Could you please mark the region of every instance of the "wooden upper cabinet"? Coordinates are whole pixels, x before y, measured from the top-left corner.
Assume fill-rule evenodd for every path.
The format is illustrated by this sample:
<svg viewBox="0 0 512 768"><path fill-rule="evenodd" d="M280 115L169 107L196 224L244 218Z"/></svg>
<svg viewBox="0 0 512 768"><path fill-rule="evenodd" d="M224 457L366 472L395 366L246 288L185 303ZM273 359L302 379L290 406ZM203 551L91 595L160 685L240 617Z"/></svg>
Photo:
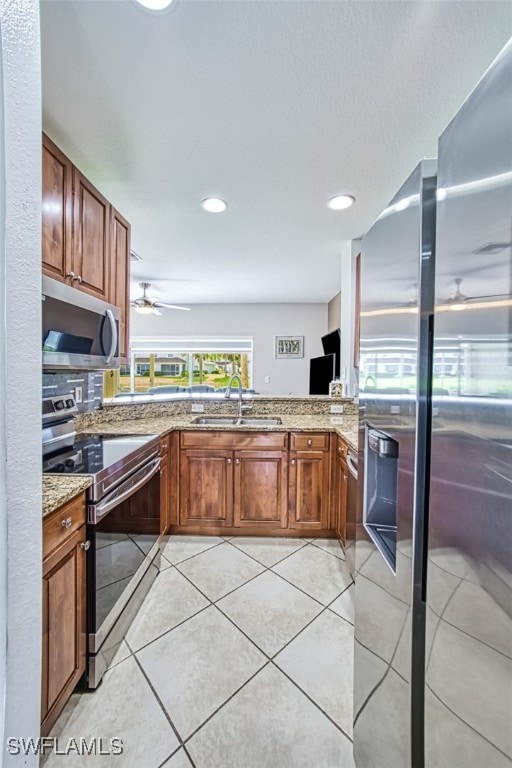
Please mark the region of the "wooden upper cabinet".
<svg viewBox="0 0 512 768"><path fill-rule="evenodd" d="M73 167L70 161L48 137L43 134L42 163L42 268L44 274L62 282L66 281L71 268L72 234L72 177Z"/></svg>
<svg viewBox="0 0 512 768"><path fill-rule="evenodd" d="M129 356L129 295L130 263L130 249L131 229L130 225L118 211L111 207L111 231L110 235L111 251L111 302L121 309L120 328L120 358L127 360Z"/></svg>
<svg viewBox="0 0 512 768"><path fill-rule="evenodd" d="M106 301L111 300L110 287L110 265L111 261L110 244L110 204L79 170L74 167L73 176L73 245L72 259L73 271L77 277L76 281L79 285L80 289Z"/></svg>
<svg viewBox="0 0 512 768"><path fill-rule="evenodd" d="M237 451L234 455L234 527L244 527L265 524L266 529L270 526L281 528L286 528L288 524L287 505L287 473L288 457L286 451Z"/></svg>
<svg viewBox="0 0 512 768"><path fill-rule="evenodd" d="M232 451L224 450L192 450L182 450L180 457L180 477L179 481L180 505L180 525L227 526L233 526L233 456Z"/></svg>

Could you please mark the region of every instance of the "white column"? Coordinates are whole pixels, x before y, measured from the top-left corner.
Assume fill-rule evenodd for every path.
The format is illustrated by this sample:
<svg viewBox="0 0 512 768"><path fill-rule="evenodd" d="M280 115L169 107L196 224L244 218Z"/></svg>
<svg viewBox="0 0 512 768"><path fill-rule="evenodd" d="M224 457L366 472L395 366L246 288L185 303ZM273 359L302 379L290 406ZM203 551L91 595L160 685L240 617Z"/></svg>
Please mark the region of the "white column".
<svg viewBox="0 0 512 768"><path fill-rule="evenodd" d="M41 432L41 122L39 3L35 0L0 2L0 382L0 766L38 766L37 756L12 756L6 748L6 738L35 737L39 736L40 714L42 622L41 615L42 571Z"/></svg>
<svg viewBox="0 0 512 768"><path fill-rule="evenodd" d="M340 319L341 339L340 378L346 386L347 396L354 397L357 393L357 372L354 366L355 303L356 273L355 267L356 258L360 251L360 240L342 242L341 255L341 315Z"/></svg>

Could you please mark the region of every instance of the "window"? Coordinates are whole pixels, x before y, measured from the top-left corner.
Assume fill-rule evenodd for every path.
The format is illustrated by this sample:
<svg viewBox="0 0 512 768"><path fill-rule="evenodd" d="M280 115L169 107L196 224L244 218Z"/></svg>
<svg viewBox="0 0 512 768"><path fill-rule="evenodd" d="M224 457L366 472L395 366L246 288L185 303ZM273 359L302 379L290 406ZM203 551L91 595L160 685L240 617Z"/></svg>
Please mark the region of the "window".
<svg viewBox="0 0 512 768"><path fill-rule="evenodd" d="M131 352L132 366L121 366L119 381L119 393L155 391L160 387L167 387L172 395L172 388L179 387L180 393L198 385L220 390L225 388L231 376L236 373L241 377L244 388L251 390L253 341L251 337L239 337L232 336L222 338L216 337L186 338L182 337L164 338L135 337L131 341Z"/></svg>

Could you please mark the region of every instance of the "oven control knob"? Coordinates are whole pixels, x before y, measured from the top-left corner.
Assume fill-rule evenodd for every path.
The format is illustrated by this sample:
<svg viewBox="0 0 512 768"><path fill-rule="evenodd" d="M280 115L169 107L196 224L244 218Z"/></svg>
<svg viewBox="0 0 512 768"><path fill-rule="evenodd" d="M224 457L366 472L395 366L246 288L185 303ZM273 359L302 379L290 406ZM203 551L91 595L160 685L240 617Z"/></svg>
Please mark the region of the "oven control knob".
<svg viewBox="0 0 512 768"><path fill-rule="evenodd" d="M71 458L67 458L64 463L65 463L65 466L69 468L73 468L75 465L75 459Z"/></svg>
<svg viewBox="0 0 512 768"><path fill-rule="evenodd" d="M65 406L65 404L63 400L59 400L55 402L54 405L55 410L62 410Z"/></svg>
<svg viewBox="0 0 512 768"><path fill-rule="evenodd" d="M66 400L66 405L68 408L72 408L75 404L73 398L72 400L71 398Z"/></svg>

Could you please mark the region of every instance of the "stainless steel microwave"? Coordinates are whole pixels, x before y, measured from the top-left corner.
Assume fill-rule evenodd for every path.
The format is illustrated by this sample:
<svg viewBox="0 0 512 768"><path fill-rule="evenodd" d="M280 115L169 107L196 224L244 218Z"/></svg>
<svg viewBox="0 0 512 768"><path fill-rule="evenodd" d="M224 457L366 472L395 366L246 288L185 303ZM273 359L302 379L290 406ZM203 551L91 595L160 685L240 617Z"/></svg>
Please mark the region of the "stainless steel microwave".
<svg viewBox="0 0 512 768"><path fill-rule="evenodd" d="M42 353L44 371L75 370L91 370L114 369L119 367L119 337L120 311L117 307L51 278L42 276Z"/></svg>

